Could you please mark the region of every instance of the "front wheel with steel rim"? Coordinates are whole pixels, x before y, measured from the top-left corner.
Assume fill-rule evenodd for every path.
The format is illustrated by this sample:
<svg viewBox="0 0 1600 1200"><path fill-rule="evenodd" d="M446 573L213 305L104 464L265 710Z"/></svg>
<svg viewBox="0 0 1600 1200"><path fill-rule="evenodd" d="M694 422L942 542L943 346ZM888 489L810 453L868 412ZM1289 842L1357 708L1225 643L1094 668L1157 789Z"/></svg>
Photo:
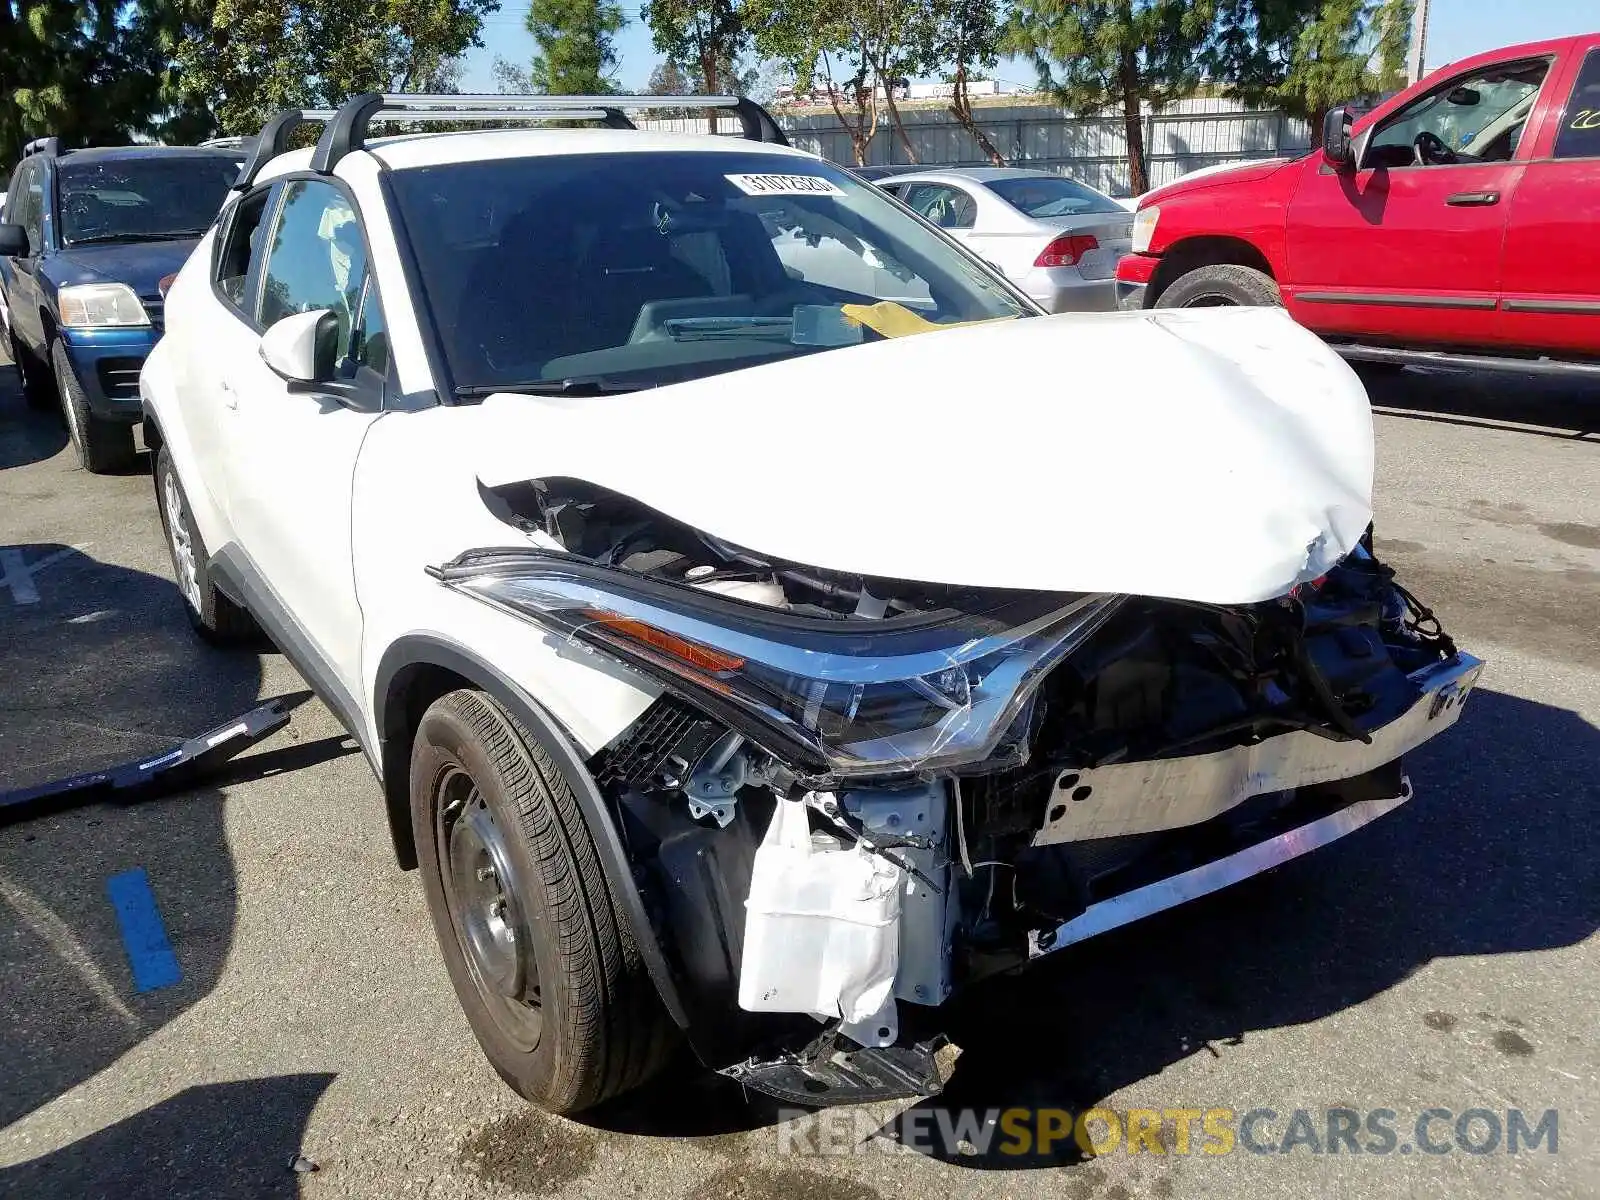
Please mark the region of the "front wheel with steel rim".
<svg viewBox="0 0 1600 1200"><path fill-rule="evenodd" d="M524 726L485 693L463 689L444 696L426 710L415 733L410 770L411 813L424 889L446 966L469 1023L490 1063L514 1090L548 1111L572 1114L641 1084L659 1068L674 1043L673 1031L643 964L626 917L613 898L592 836L566 777Z"/></svg>
<svg viewBox="0 0 1600 1200"><path fill-rule="evenodd" d="M209 555L194 525L187 499L167 448L163 445L157 453L154 476L157 505L168 544L175 581L192 625L205 639L221 644L249 643L260 639L260 631L249 612L220 592L211 579Z"/></svg>
<svg viewBox="0 0 1600 1200"><path fill-rule="evenodd" d="M1162 291L1155 304L1157 308L1247 306L1282 307L1283 301L1278 286L1271 276L1257 269L1237 264L1213 264L1194 268L1176 279Z"/></svg>

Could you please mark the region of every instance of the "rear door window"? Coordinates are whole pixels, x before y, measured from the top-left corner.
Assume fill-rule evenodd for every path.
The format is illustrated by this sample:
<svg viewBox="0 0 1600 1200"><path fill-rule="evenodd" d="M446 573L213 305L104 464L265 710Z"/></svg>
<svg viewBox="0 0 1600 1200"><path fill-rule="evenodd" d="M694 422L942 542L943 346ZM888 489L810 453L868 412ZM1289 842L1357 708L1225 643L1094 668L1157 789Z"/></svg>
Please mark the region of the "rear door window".
<svg viewBox="0 0 1600 1200"><path fill-rule="evenodd" d="M1587 158L1600 157L1600 49L1594 49L1587 54L1562 117L1553 152L1556 158Z"/></svg>

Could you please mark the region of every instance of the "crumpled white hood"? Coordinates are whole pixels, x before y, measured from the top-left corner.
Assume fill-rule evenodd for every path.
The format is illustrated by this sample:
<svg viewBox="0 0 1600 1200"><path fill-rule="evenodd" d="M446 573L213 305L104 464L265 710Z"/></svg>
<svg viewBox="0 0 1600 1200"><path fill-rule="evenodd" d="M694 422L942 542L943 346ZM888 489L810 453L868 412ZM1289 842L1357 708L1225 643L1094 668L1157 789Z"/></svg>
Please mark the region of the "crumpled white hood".
<svg viewBox="0 0 1600 1200"><path fill-rule="evenodd" d="M1115 592L1217 603L1247 603L1274 597L1322 573L1352 549L1371 520L1373 441L1369 403L1356 376L1335 354L1279 310L1211 309L1065 316L1002 322L831 351L659 389L601 398L496 396L484 402L479 477L488 484L570 476L603 485L727 541L775 557L840 571L939 583L1053 591Z"/></svg>

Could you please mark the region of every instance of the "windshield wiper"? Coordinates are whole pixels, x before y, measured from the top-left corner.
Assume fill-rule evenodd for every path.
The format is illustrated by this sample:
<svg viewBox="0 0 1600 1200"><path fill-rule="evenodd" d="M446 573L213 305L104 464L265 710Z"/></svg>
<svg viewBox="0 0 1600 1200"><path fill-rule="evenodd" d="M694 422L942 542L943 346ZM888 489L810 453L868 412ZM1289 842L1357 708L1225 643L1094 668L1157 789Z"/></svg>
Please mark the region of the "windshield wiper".
<svg viewBox="0 0 1600 1200"><path fill-rule="evenodd" d="M151 233L126 231L95 234L67 239L67 246L126 241L133 242L176 240L185 240L202 236L207 229L177 230Z"/></svg>
<svg viewBox="0 0 1600 1200"><path fill-rule="evenodd" d="M600 377L576 377L563 379L545 379L482 385L457 386L453 393L460 399L482 398L497 393L514 393L536 395L591 396L628 393L640 390L637 386L619 384Z"/></svg>
<svg viewBox="0 0 1600 1200"><path fill-rule="evenodd" d="M793 318L789 316L714 316L706 317L669 318L663 324L667 334L677 341L721 340L741 337L787 341L793 326Z"/></svg>

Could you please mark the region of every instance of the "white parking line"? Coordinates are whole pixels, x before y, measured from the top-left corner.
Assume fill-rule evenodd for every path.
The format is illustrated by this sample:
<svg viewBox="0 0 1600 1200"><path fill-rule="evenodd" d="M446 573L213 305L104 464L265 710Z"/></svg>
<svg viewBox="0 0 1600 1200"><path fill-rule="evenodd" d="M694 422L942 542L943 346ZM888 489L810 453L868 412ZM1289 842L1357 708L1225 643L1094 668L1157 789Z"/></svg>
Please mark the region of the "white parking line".
<svg viewBox="0 0 1600 1200"><path fill-rule="evenodd" d="M86 549L88 544L59 550L32 564L26 563L21 550L14 548L0 548L0 584L10 589L14 603L18 605L38 603L40 598L33 577L49 566L73 553Z"/></svg>

